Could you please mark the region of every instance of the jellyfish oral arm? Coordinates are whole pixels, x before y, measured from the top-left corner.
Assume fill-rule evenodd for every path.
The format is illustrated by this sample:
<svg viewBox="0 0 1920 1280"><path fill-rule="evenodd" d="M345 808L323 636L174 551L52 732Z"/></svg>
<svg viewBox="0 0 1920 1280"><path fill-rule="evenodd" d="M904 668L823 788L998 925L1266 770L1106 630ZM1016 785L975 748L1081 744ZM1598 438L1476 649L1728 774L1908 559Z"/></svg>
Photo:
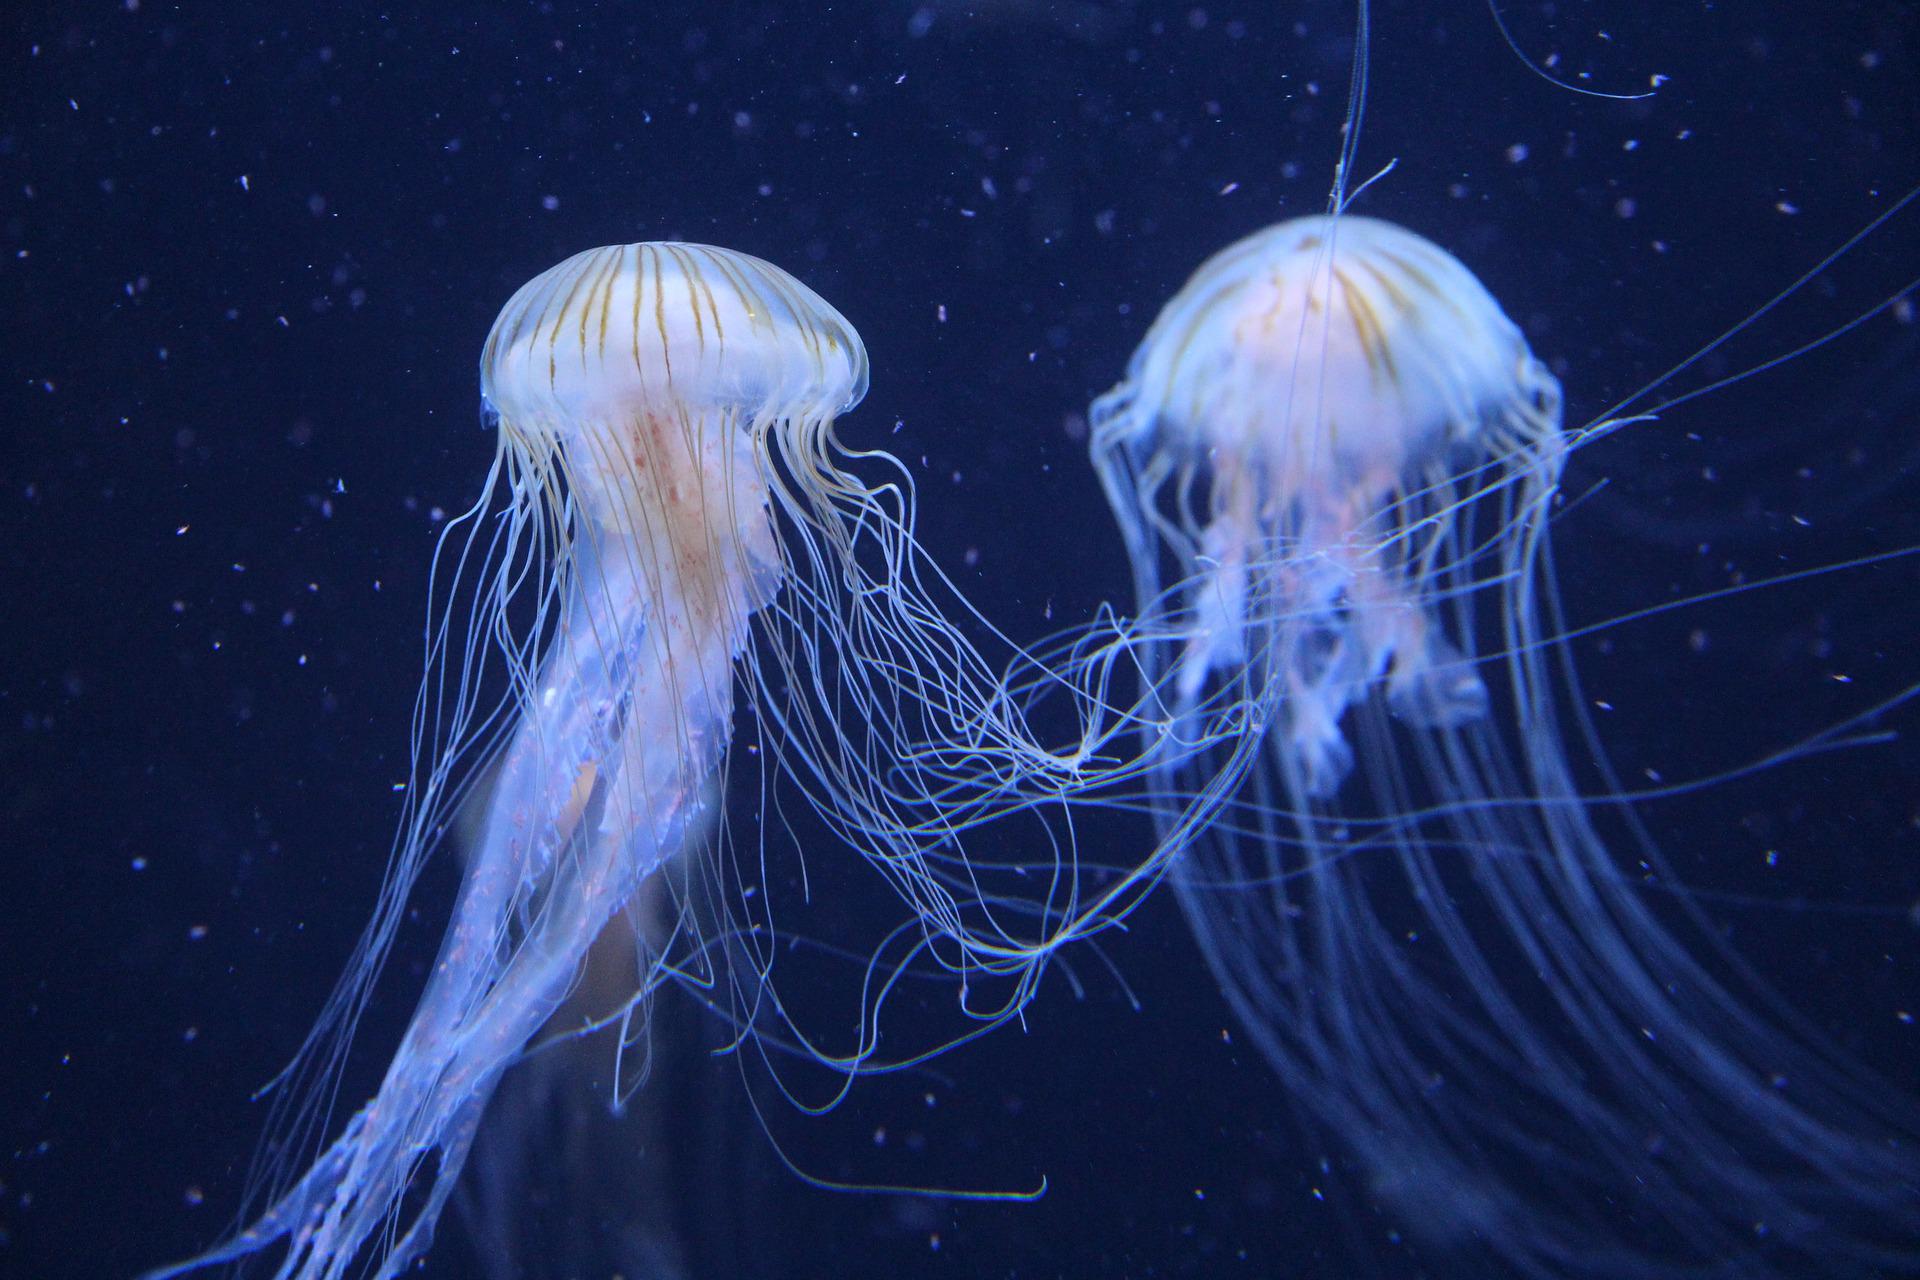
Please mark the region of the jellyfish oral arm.
<svg viewBox="0 0 1920 1280"><path fill-rule="evenodd" d="M688 608L677 576L662 569L651 549L613 539L575 552L571 606L506 754L477 849L472 852L450 929L425 992L379 1090L306 1174L252 1226L213 1252L153 1276L173 1275L229 1261L287 1242L276 1276L309 1280L353 1274L364 1250L406 1218L391 1247L375 1243L378 1277L398 1276L429 1247L435 1222L458 1177L484 1109L501 1075L563 1002L595 937L644 880L677 850L702 802L703 782L726 752L732 706L731 666L756 597L751 581L737 581L733 608ZM424 1188L422 1207L402 1215L403 1201Z"/></svg>
<svg viewBox="0 0 1920 1280"><path fill-rule="evenodd" d="M1362 484L1336 502L1297 503L1296 519L1276 521L1279 531L1262 530L1243 476L1222 466L1220 507L1201 535L1202 550L1189 588L1190 634L1181 661L1176 691L1187 720L1195 719L1198 695L1210 674L1231 671L1251 657L1272 670L1280 696L1280 741L1302 794L1318 798L1333 795L1353 768L1353 751L1340 725L1347 710L1382 682L1394 714L1418 727L1448 727L1484 715L1487 695L1479 675L1449 639L1416 577L1416 533L1391 521L1360 521L1353 512L1370 506L1392 509L1385 485Z"/></svg>

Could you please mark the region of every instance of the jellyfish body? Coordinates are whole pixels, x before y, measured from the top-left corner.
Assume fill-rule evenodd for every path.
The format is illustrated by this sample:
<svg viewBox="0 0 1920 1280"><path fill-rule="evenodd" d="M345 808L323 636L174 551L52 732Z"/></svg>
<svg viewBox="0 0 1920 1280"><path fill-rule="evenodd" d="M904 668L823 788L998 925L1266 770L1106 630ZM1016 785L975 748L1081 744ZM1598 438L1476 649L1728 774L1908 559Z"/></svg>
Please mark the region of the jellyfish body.
<svg viewBox="0 0 1920 1280"><path fill-rule="evenodd" d="M879 1058L880 1021L903 973L916 966L955 973L968 1037L1019 1015L1059 947L1110 926L1156 879L1158 862L1089 894L1077 873L1052 875L1037 898L1024 854L1003 866L971 857L971 831L1042 812L1043 862L1073 830L1071 799L1137 774L1137 762L1095 756L1126 724L1101 692L1021 655L997 666L952 617L981 621L917 542L912 474L888 453L842 447L832 424L867 391L867 356L854 329L806 286L769 264L723 248L642 243L581 252L521 287L495 320L481 363L483 397L499 428L499 448L481 500L449 526L438 551L405 814L371 923L302 1051L278 1080L239 1233L166 1277L284 1247L276 1275L311 1280L362 1270L393 1277L426 1250L498 1080L564 1005L595 938L682 845L723 786L736 706L763 731L756 856L735 859L724 817L698 873L700 910L678 902L676 956L643 941L632 1001L572 1031L643 1020L650 993L678 978L747 1045L772 1021L784 1048L850 1081L940 1051L947 1039ZM831 939L849 964L851 1040L829 1044L793 1023L773 977L788 938L774 917L763 842L787 821L765 797L779 783L797 786L822 844L866 859L905 904L905 918L875 919L870 940ZM454 828L473 829L452 921L427 987L378 1090L337 1136L323 1143L345 1056L426 861ZM1049 747L1025 723L1027 702L1066 690L1080 729Z"/></svg>
<svg viewBox="0 0 1920 1280"><path fill-rule="evenodd" d="M474 757L499 767L450 925L427 987L377 1092L298 1179L231 1241L162 1275L223 1263L285 1243L276 1274L305 1280L361 1273L396 1276L426 1249L498 1079L564 1001L601 929L687 837L730 742L735 660L747 642L749 620L782 583L769 506L768 436L781 430L815 431L865 394L867 361L857 334L829 305L777 267L729 250L686 244L637 244L585 251L533 279L508 301L487 340L481 371L484 397L502 438L489 491L504 494L507 510L489 517L484 498L452 545L451 576L473 578L477 597L463 634L445 623L430 631L428 672L416 721L417 791L374 922L302 1060L312 1087L284 1128L292 1138L324 1112L330 1076L425 854L436 845ZM481 714L480 671L491 653L504 655L510 692L493 714Z"/></svg>
<svg viewBox="0 0 1920 1280"><path fill-rule="evenodd" d="M1382 221L1342 216L1291 220L1251 236L1210 259L1162 311L1119 384L1093 406L1093 458L1127 539L1139 597L1148 736L1162 739L1162 830L1182 830L1184 797L1211 796L1212 820L1188 839L1171 876L1196 938L1244 1028L1279 1075L1285 1102L1358 1173L1369 1211L1435 1245L1483 1250L1526 1275L1676 1274L1699 1268L1857 1270L1909 1261L1920 1208L1913 1108L1797 1028L1783 1031L1749 1010L1765 997L1682 897L1654 899L1624 866L1664 867L1630 816L1605 830L1628 841L1623 859L1602 838L1607 811L1584 799L1568 746L1600 758L1562 643L1545 533L1566 452L1558 384L1472 273L1428 241ZM1209 737L1224 722L1261 741L1258 753L1227 756Z"/></svg>
<svg viewBox="0 0 1920 1280"><path fill-rule="evenodd" d="M1268 601L1287 615L1285 644L1261 655L1284 690L1277 732L1289 773L1304 795L1331 795L1350 771L1354 756L1339 726L1346 709L1382 683L1395 713L1417 723L1456 724L1482 715L1487 697L1479 676L1446 636L1433 588L1453 503L1452 468L1463 454L1506 455L1536 499L1553 489L1561 456L1558 386L1477 279L1432 244L1382 221L1351 218L1290 220L1248 238L1213 257L1163 310L1119 390L1095 407L1101 475L1125 527L1136 567L1153 566L1156 531L1199 570L1187 580L1195 627L1173 684L1177 703L1192 704L1211 675L1248 661L1247 636ZM1166 485L1177 525L1149 518ZM1136 462L1137 487L1122 470L1122 450Z"/></svg>

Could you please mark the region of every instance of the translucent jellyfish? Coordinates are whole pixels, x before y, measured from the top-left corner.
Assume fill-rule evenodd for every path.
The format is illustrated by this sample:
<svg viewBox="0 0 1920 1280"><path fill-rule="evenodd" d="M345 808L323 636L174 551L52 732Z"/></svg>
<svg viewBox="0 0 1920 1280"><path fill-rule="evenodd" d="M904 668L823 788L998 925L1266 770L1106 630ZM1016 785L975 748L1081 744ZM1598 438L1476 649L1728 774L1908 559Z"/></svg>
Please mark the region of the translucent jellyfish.
<svg viewBox="0 0 1920 1280"><path fill-rule="evenodd" d="M233 1239L163 1275L219 1264L283 1244L278 1276L398 1275L426 1249L500 1077L570 994L594 938L690 835L729 745L735 701L734 664L749 647L749 622L790 576L771 505L791 498L773 453L804 482L831 478L809 468L834 417L863 398L868 366L858 334L831 306L777 267L721 248L643 243L582 252L535 278L512 296L493 326L480 366L485 403L498 420L499 448L485 498L443 539L436 596L455 603L429 627L427 671L416 715L411 800L376 915L316 1030L285 1082L263 1172L267 1183L325 1121L340 1060L425 858L484 770L496 770L449 929L425 991L377 1092L290 1185L270 1186L267 1207Z"/></svg>
<svg viewBox="0 0 1920 1280"><path fill-rule="evenodd" d="M1559 384L1473 273L1427 240L1381 220L1305 217L1261 230L1209 259L1159 314L1120 384L1093 405L1093 459L1124 532L1136 580L1149 738L1163 742L1163 830L1193 821L1187 798L1210 795L1218 810L1181 853L1171 875L1198 942L1246 1031L1279 1075L1283 1101L1357 1168L1371 1200L1429 1244L1485 1249L1524 1274L1668 1274L1730 1266L1746 1273L1911 1264L1920 1225L1920 1125L1914 1105L1840 1056L1769 996L1681 894L1650 894L1644 882L1675 883L1612 781L1572 673L1547 546L1549 520L1568 451L1612 427L1565 431ZM1230 752L1217 732L1237 722L1243 737Z"/></svg>
<svg viewBox="0 0 1920 1280"><path fill-rule="evenodd" d="M952 616L993 637L916 542L911 475L889 454L842 447L833 420L864 397L869 370L859 335L830 305L777 267L725 249L661 242L578 253L520 288L497 317L480 361L484 403L498 425L498 453L479 502L450 526L439 547L406 810L374 916L314 1031L278 1082L242 1231L167 1276L283 1248L277 1276L397 1275L426 1250L500 1079L578 990L593 942L621 914L636 943L629 999L593 1015L573 1006L553 1037L617 1026L623 1049L642 1035L650 995L677 980L733 1025L736 1048L773 1024L787 1053L835 1072L840 1087L944 1046L878 1055L881 1013L909 969L957 973L965 1038L1018 1014L1058 946L1104 927L1152 881L1146 870L1083 901L1078 876L1059 872L1036 893L1024 858L1000 866L968 856L968 831L1042 810L1042 862L1073 823L1064 798L1136 770L1089 759L1123 724L1099 697L1079 696L1061 749L1047 749L1025 722L1028 696L1061 680L1019 653L993 664ZM852 961L852 1041L830 1048L793 1023L772 976L790 938L773 918L763 867L768 830L790 821L770 792L796 786L818 844L869 862L903 906L862 940L825 940ZM426 862L454 829L471 830L455 913L426 988L376 1094L324 1145L346 1052ZM737 857L722 798L737 712L756 722L760 797L747 856ZM646 937L638 894L717 815L715 839L673 890L664 943ZM995 1199L1028 1191L940 1191Z"/></svg>

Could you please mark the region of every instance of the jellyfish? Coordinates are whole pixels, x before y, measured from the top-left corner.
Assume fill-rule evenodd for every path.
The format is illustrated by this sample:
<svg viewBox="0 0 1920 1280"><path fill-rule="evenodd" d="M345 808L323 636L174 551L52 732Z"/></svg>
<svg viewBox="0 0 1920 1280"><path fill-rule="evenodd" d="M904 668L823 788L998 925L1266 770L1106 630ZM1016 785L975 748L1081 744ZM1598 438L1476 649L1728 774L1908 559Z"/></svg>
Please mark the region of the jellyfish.
<svg viewBox="0 0 1920 1280"><path fill-rule="evenodd" d="M868 364L858 333L822 298L768 262L709 245L645 243L582 251L523 285L497 316L480 359L483 403L499 434L483 495L445 531L437 550L406 805L375 913L313 1031L279 1079L241 1229L221 1245L153 1276L172 1276L282 1248L276 1275L320 1280L360 1268L395 1277L426 1251L501 1077L537 1039L618 1027L622 1049L640 1037L652 994L677 982L730 1024L736 1048L773 1026L787 1054L824 1065L846 1089L860 1075L909 1065L949 1043L879 1055L881 1013L909 970L957 976L963 1040L1018 1016L1061 947L1109 927L1150 888L1156 861L1089 896L1070 867L1034 889L1024 854L999 865L969 853L969 832L1040 814L1046 863L1073 822L1070 800L1138 773L1137 761L1103 755L1127 722L1105 695L1012 646L996 660L976 640L999 636L947 581L916 539L913 479L889 454L843 447L833 424L867 392ZM772 978L785 936L752 869L781 813L765 796L775 783L796 787L824 844L873 867L903 906L866 953L841 938L829 942L853 958L853 1041L830 1048L794 1022ZM466 850L461 888L432 974L377 1090L329 1141L324 1139L346 1053L427 859L456 837ZM736 860L723 799L737 714L757 723L762 789L754 855ZM635 937L631 997L593 1015L570 1006L596 939L622 914ZM701 843L700 905L658 882L689 843ZM1031 704L1067 689L1068 727L1049 740L1027 722ZM677 901L659 942L643 926L662 894ZM955 1197L1024 1198L1034 1190L920 1188Z"/></svg>
<svg viewBox="0 0 1920 1280"><path fill-rule="evenodd" d="M500 437L486 496L442 540L440 593L472 599L465 618L450 610L429 629L427 670L415 717L412 795L375 918L287 1083L273 1150L292 1148L325 1118L332 1078L422 864L483 766L496 771L451 921L426 988L378 1089L312 1163L232 1239L160 1276L208 1267L285 1244L276 1275L317 1279L347 1274L370 1252L375 1275L397 1276L426 1249L500 1077L568 996L592 942L698 826L710 777L720 769L732 733L736 661L746 652L750 619L779 592L786 569L770 509L777 471L769 453L787 446L793 466L867 388L867 360L858 334L829 304L777 267L740 253L699 245L645 243L583 251L536 277L513 295L492 327L481 362L481 390ZM505 691L488 695L489 654L498 655Z"/></svg>
<svg viewBox="0 0 1920 1280"><path fill-rule="evenodd" d="M1567 651L1547 538L1566 457L1620 424L1567 429L1558 382L1476 276L1433 242L1385 221L1342 214L1291 219L1255 233L1211 257L1160 312L1119 384L1092 405L1092 458L1124 535L1135 581L1145 734L1177 744L1160 757L1159 819L1171 831L1198 795L1217 799L1174 856L1170 878L1193 933L1241 1026L1278 1076L1281 1099L1355 1171L1371 1209L1430 1246L1480 1251L1529 1276L1854 1271L1911 1264L1920 1230L1920 1126L1915 1106L1782 1008L1681 893L1654 894L1647 885L1676 883L1608 771ZM1216 730L1233 722L1259 749L1229 755Z"/></svg>

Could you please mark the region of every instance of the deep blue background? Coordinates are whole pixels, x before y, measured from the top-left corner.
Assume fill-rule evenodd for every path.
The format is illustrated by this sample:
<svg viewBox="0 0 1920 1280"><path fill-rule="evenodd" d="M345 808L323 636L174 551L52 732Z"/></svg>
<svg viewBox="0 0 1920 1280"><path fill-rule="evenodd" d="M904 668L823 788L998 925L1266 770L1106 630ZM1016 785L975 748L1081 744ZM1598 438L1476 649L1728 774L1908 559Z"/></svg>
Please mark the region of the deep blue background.
<svg viewBox="0 0 1920 1280"><path fill-rule="evenodd" d="M1009 633L1032 637L1127 591L1118 545L1083 456L1084 405L1116 378L1154 311L1206 254L1273 219L1322 207L1344 110L1353 18L1346 4L961 3L332 6L179 7L146 1L10 8L0 89L0 555L7 615L0 627L0 1273L116 1276L207 1244L225 1227L263 1109L247 1097L296 1048L366 916L395 818L435 512L470 502L493 447L476 420L475 358L493 313L518 282L580 247L676 236L728 245L780 262L834 302L869 342L874 391L843 428L850 443L891 447L923 474L925 541ZM1565 379L1575 420L1599 414L1748 313L1920 180L1917 22L1909 5L1507 5L1520 46L1599 89L1663 88L1639 103L1585 100L1545 83L1507 49L1479 3L1380 3L1361 172L1400 162L1359 206L1434 237L1476 269ZM777 1171L731 1066L686 1062L664 1092L680 1126L650 1166L700 1275L1308 1275L1444 1273L1455 1262L1390 1247L1381 1222L1343 1223L1313 1192L1327 1176L1286 1123L1264 1064L1225 1035L1229 1018L1167 901L1078 965L1084 999L1056 980L1018 1029L942 1059L937 1075L871 1083L824 1121L768 1111L792 1155L828 1178L1016 1187L1051 1180L1038 1205L982 1206L815 1192ZM1607 486L1562 522L1555 544L1570 609L1587 621L1753 577L1919 544L1917 326L1906 312L1576 458L1569 491ZM1907 910L1920 898L1920 755L1911 741L1791 766L1651 811L1679 870L1793 1003L1896 1079L1920 1072L1920 980ZM1906 560L1625 627L1577 650L1622 772L1693 777L1748 760L1920 678L1920 573ZM1907 285L1920 270L1911 216L1679 388L1790 350ZM430 877L345 1089L364 1097L400 1030L454 884L450 866ZM427 1273L472 1274L451 1217ZM859 897L865 870L815 852L811 869Z"/></svg>

